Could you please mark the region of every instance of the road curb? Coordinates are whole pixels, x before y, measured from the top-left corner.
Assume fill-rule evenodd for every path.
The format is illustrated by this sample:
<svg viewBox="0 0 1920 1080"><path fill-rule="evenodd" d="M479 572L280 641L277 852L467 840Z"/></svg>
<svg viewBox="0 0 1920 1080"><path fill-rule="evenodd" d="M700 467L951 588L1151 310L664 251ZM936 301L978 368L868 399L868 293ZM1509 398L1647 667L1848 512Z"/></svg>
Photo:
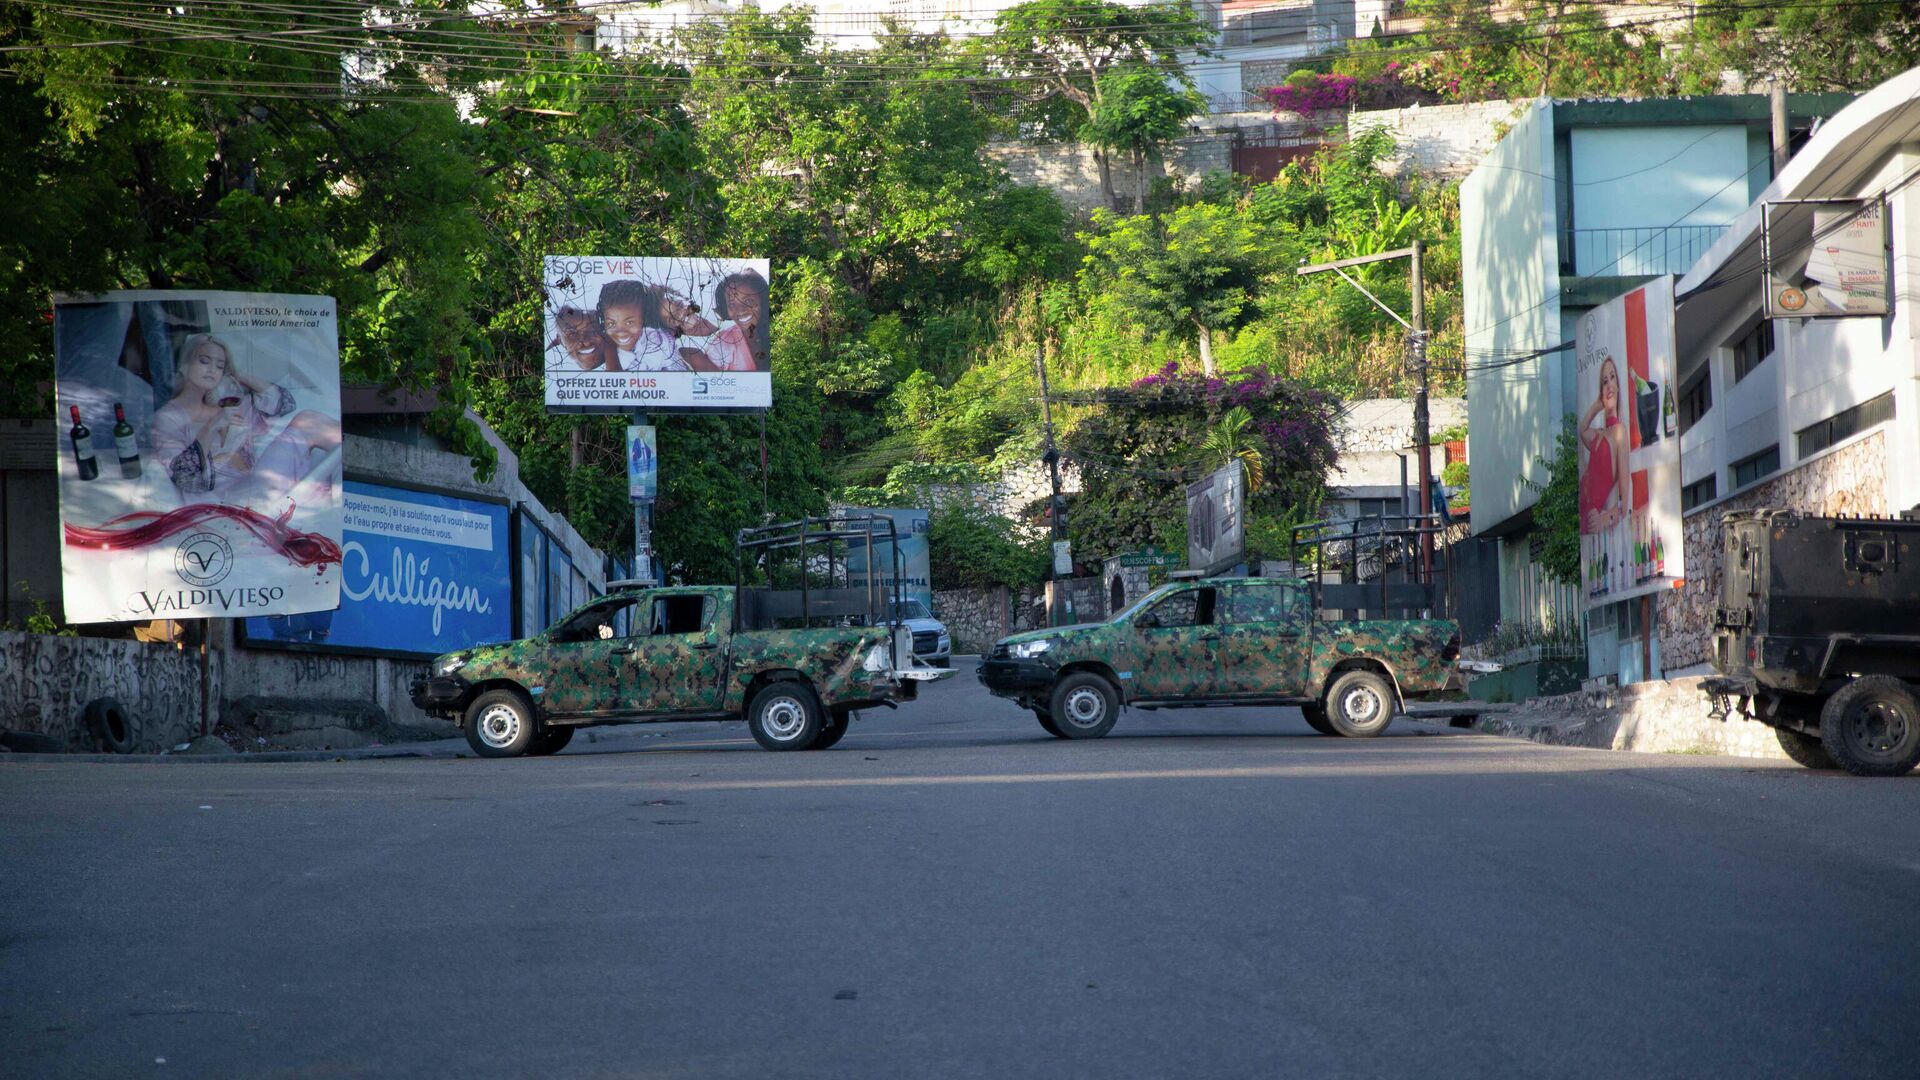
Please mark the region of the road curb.
<svg viewBox="0 0 1920 1080"><path fill-rule="evenodd" d="M390 758L436 758L445 759L477 757L461 743L461 747L425 746L366 747L331 750L304 750L241 752L226 754L178 754L28 753L18 752L0 753L0 766L11 763L169 764L294 763L363 760Z"/></svg>

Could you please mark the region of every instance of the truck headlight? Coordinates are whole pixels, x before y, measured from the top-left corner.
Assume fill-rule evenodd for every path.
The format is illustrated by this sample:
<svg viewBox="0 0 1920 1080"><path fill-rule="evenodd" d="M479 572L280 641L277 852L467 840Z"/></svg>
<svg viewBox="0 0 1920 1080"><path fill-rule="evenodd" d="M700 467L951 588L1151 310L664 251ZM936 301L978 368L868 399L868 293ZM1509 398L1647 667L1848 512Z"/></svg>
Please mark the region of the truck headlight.
<svg viewBox="0 0 1920 1080"><path fill-rule="evenodd" d="M432 673L436 676L444 676L452 674L467 664L468 657L467 653L452 653L437 659L432 666Z"/></svg>
<svg viewBox="0 0 1920 1080"><path fill-rule="evenodd" d="M1054 644L1052 638L1039 640L1015 643L1009 646L1009 656L1016 659L1025 659L1037 657L1051 650Z"/></svg>

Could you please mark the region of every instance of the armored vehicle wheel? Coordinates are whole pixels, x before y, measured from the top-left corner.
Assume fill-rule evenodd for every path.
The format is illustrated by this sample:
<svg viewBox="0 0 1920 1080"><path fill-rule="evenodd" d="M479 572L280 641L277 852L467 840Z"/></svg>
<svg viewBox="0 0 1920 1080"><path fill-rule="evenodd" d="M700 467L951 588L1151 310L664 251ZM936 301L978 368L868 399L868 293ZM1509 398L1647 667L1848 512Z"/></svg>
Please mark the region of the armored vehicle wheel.
<svg viewBox="0 0 1920 1080"><path fill-rule="evenodd" d="M1892 676L1872 675L1858 677L1831 696L1821 712L1822 742L1826 750L1840 766L1857 776L1900 776L1911 770L1920 760L1920 700L1906 683Z"/></svg>
<svg viewBox="0 0 1920 1080"><path fill-rule="evenodd" d="M1036 707L1031 710L1038 720L1043 729L1056 738L1062 738L1066 737L1054 721L1051 714L1044 708Z"/></svg>
<svg viewBox="0 0 1920 1080"><path fill-rule="evenodd" d="M525 752L530 756L547 756L556 754L569 744L574 732L573 727L552 727L543 730L534 736Z"/></svg>
<svg viewBox="0 0 1920 1080"><path fill-rule="evenodd" d="M1395 710L1395 696L1392 687L1384 677L1372 671L1354 670L1340 675L1329 688L1324 707L1327 722L1333 734L1351 738L1367 738L1377 736L1387 728Z"/></svg>
<svg viewBox="0 0 1920 1080"><path fill-rule="evenodd" d="M1835 769L1839 766L1825 748L1820 738L1785 728L1774 728L1781 749L1793 762L1810 769L1825 770Z"/></svg>
<svg viewBox="0 0 1920 1080"><path fill-rule="evenodd" d="M1300 706L1301 715L1305 721L1313 730L1322 735L1333 736L1337 734L1328 722L1325 706L1318 704L1306 704Z"/></svg>
<svg viewBox="0 0 1920 1080"><path fill-rule="evenodd" d="M1082 671L1072 673L1058 680L1051 695L1049 714L1062 737L1073 739L1100 738L1109 732L1118 718L1119 696L1113 685L1100 675Z"/></svg>
<svg viewBox="0 0 1920 1080"><path fill-rule="evenodd" d="M768 751L786 751L810 749L818 737L824 722L821 709L810 687L796 681L781 681L768 684L755 694L747 709L748 726L757 742Z"/></svg>
<svg viewBox="0 0 1920 1080"><path fill-rule="evenodd" d="M824 750L836 745L845 735L849 727L852 714L847 710L838 710L831 713L827 721L823 724L817 737L809 748L815 750Z"/></svg>
<svg viewBox="0 0 1920 1080"><path fill-rule="evenodd" d="M465 719L466 736L470 745L480 757L495 758L518 756L527 751L535 735L535 726L531 708L524 697L515 691L500 689L480 694L468 707Z"/></svg>

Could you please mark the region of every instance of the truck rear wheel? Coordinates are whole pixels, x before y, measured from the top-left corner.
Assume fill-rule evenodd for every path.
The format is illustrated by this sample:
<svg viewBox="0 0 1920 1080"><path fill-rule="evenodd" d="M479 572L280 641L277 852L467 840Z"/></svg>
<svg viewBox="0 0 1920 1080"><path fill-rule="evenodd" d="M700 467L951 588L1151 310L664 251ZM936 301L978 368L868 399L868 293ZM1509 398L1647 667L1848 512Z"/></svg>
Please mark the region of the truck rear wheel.
<svg viewBox="0 0 1920 1080"><path fill-rule="evenodd" d="M830 748L838 743L845 735L849 727L852 714L849 710L838 710L831 712L827 720L822 726L818 735L809 749L822 750Z"/></svg>
<svg viewBox="0 0 1920 1080"><path fill-rule="evenodd" d="M1329 689L1324 706L1327 722L1337 736L1353 738L1368 738L1376 736L1386 730L1396 710L1396 698L1391 684L1381 674L1366 670L1350 670L1339 676Z"/></svg>
<svg viewBox="0 0 1920 1080"><path fill-rule="evenodd" d="M1911 771L1920 760L1920 700L1905 682L1892 676L1870 675L1854 679L1828 699L1821 713L1822 743L1835 762L1855 776L1899 776Z"/></svg>
<svg viewBox="0 0 1920 1080"><path fill-rule="evenodd" d="M1830 770L1839 767L1819 738L1784 728L1774 728L1781 749L1794 762L1809 769Z"/></svg>
<svg viewBox="0 0 1920 1080"><path fill-rule="evenodd" d="M1050 700L1049 715L1063 737L1071 739L1089 739L1102 737L1109 732L1118 718L1119 696L1112 684L1102 676L1088 671L1079 671L1067 675L1056 682Z"/></svg>
<svg viewBox="0 0 1920 1080"><path fill-rule="evenodd" d="M823 726L821 709L810 687L796 681L781 681L768 684L756 693L747 708L747 723L757 743L769 751L804 750L812 747Z"/></svg>

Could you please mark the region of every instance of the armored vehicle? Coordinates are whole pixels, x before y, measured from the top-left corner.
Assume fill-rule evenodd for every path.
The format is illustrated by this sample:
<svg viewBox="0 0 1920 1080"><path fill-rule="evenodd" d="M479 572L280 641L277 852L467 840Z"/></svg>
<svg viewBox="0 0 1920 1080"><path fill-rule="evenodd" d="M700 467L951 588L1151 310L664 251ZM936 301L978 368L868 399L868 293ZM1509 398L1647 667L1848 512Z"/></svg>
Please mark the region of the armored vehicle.
<svg viewBox="0 0 1920 1080"><path fill-rule="evenodd" d="M1324 734L1358 738L1380 735L1409 698L1452 688L1460 635L1453 621L1425 619L1324 620L1317 617L1311 585L1298 580L1249 578L1178 581L1153 591L1107 621L1018 634L999 641L979 669L987 690L1033 711L1045 731L1062 738L1097 738L1111 730L1123 705L1149 709L1244 705L1297 705L1312 727Z"/></svg>
<svg viewBox="0 0 1920 1080"><path fill-rule="evenodd" d="M777 751L830 748L841 739L858 709L914 699L919 683L952 674L914 661L909 631L885 614L901 608L897 540L886 518L805 519L741 532L736 539L736 582L733 586L653 587L648 583L622 583L531 638L443 654L412 687L412 700L426 712L458 719L474 751L485 757L552 754L565 747L578 727L612 723L745 719L760 746ZM879 572L889 549L895 563L891 576ZM797 581L797 588L776 588L783 578Z"/></svg>
<svg viewBox="0 0 1920 1080"><path fill-rule="evenodd" d="M1920 763L1920 558L1920 521L1808 516L1780 508L1726 513L1721 525L1722 577L1715 613L1712 662L1716 673L1703 684L1719 717L1737 713L1774 727L1787 756L1811 769L1841 767L1857 775L1902 775Z"/></svg>

